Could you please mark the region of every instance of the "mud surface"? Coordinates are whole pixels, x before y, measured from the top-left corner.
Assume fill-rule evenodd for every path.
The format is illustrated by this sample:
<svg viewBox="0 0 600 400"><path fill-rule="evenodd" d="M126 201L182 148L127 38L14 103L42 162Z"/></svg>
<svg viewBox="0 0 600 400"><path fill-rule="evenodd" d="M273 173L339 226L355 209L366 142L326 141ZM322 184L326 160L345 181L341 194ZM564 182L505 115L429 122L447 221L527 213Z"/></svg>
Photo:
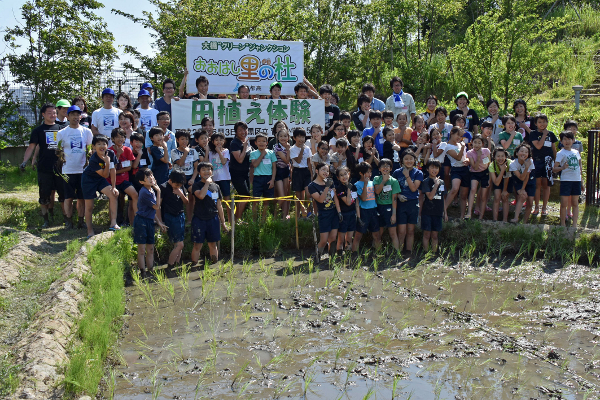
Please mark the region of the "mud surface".
<svg viewBox="0 0 600 400"><path fill-rule="evenodd" d="M599 319L598 271L587 267L553 264L508 262L488 264L485 259L467 263L441 257L420 262L382 257L333 263L321 262L320 269L294 255L279 259L266 259L256 262L222 263L201 270L173 273L146 281L137 282L128 288L128 314L120 349L120 362L111 373L103 396L121 399L270 398L343 399L377 398L420 399L596 399L600 393Z"/></svg>

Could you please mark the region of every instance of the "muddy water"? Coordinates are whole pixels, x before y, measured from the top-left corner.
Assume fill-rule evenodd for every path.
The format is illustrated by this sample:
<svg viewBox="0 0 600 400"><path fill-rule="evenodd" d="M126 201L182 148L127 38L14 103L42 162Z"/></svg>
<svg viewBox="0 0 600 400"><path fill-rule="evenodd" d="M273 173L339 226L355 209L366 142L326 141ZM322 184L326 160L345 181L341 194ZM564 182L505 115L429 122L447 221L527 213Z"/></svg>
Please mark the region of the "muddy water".
<svg viewBox="0 0 600 400"><path fill-rule="evenodd" d="M452 262L442 258L416 265L408 260L377 258L356 262L350 267L347 262L316 267L297 256L284 259L264 259L257 262L221 263L203 271L197 270L135 285L127 289L129 314L119 350L122 358L104 395L120 399L248 399L296 398L301 399L530 399L596 399L600 393L600 355L596 345L599 339L598 272L585 267L505 262L498 264Z"/></svg>

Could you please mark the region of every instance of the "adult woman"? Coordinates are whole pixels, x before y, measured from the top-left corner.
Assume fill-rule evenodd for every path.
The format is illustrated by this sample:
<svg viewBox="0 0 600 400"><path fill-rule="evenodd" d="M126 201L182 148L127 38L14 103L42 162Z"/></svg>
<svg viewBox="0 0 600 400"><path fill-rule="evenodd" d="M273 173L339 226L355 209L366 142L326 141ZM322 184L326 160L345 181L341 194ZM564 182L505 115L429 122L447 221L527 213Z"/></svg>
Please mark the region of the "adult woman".
<svg viewBox="0 0 600 400"><path fill-rule="evenodd" d="M120 92L117 96L117 108L121 110L122 111L131 111L133 108L130 97L127 93L123 92Z"/></svg>
<svg viewBox="0 0 600 400"><path fill-rule="evenodd" d="M229 167L231 178L231 182L238 195L245 196L250 196L250 163L249 159L250 153L253 149L250 145L248 138L248 127L245 122L241 121L234 125L235 136L231 143L229 148L230 154L230 160ZM239 203L236 208L235 213L236 218L240 219L243 213L247 203Z"/></svg>
<svg viewBox="0 0 600 400"><path fill-rule="evenodd" d="M88 108L87 107L87 103L84 97L80 96L74 98L71 104L79 107L81 111L80 125L84 126L85 127L90 128L91 124L91 117L89 114Z"/></svg>
<svg viewBox="0 0 600 400"><path fill-rule="evenodd" d="M119 127L123 129L126 133L126 137L124 145L131 148L130 141L130 136L134 131L133 127L135 123L134 115L129 111L125 111L120 114L118 119L119 123Z"/></svg>

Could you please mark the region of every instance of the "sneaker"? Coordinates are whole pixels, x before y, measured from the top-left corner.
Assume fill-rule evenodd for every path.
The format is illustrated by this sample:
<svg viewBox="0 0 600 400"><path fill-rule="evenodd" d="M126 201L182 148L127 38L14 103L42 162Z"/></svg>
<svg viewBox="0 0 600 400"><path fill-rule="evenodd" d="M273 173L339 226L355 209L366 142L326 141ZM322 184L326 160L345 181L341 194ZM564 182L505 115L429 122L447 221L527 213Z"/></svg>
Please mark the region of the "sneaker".
<svg viewBox="0 0 600 400"><path fill-rule="evenodd" d="M73 229L73 222L70 220L66 220L65 225L65 229Z"/></svg>
<svg viewBox="0 0 600 400"><path fill-rule="evenodd" d="M41 227L43 229L48 228L50 227L50 223L48 219L46 219Z"/></svg>

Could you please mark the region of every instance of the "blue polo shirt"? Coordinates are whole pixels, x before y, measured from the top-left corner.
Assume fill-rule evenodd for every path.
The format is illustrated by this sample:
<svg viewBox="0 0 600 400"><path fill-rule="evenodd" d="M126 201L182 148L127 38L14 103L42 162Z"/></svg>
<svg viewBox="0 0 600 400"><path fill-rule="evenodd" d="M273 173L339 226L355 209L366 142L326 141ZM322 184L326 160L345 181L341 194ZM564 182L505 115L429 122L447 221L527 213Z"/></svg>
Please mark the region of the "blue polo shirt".
<svg viewBox="0 0 600 400"><path fill-rule="evenodd" d="M375 147L380 155L383 154L383 145L385 141L385 140L382 135L382 133L383 127L380 127L380 131L378 133L375 137ZM367 128L363 130L362 137L363 138L367 136L372 136L374 129L372 126L371 128Z"/></svg>
<svg viewBox="0 0 600 400"><path fill-rule="evenodd" d="M370 106L372 111L373 110L382 111L382 113L385 109L385 103L382 101L374 97L373 98L373 99Z"/></svg>

